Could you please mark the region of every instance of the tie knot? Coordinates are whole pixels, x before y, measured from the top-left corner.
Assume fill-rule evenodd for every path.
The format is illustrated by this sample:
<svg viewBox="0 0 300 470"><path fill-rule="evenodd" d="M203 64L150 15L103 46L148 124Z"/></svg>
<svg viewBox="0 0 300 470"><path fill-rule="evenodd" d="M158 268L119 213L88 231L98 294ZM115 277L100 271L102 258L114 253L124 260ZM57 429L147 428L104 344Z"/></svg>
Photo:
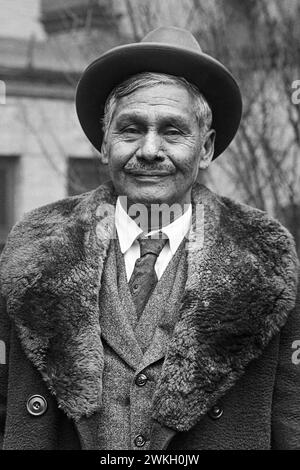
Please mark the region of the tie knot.
<svg viewBox="0 0 300 470"><path fill-rule="evenodd" d="M144 237L143 236L138 238L138 239L140 246L140 257L142 257L147 254L153 254L158 257L158 256L163 248L167 241L167 237L161 232L159 233L160 237L160 238L155 238L155 239ZM162 235L165 238L161 238Z"/></svg>

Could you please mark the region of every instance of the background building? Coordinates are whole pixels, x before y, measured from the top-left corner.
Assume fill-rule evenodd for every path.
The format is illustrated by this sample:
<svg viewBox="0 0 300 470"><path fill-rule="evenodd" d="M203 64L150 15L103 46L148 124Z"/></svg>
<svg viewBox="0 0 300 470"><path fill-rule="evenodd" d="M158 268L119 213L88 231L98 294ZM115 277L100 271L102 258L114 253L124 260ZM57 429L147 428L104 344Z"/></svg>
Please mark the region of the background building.
<svg viewBox="0 0 300 470"><path fill-rule="evenodd" d="M291 103L291 86L294 80L300 78L299 61L299 7L296 0L291 0L285 9L279 0L163 0L50 0L0 0L2 23L0 34L0 78L6 89L5 103L0 98L0 250L12 225L27 211L33 208L95 187L108 178L106 170L99 162L96 152L85 137L78 122L74 106L75 87L81 72L92 60L111 47L140 38L149 30L161 25L183 26L193 31L205 51L220 59L231 69L241 85L244 99L244 118L239 134L224 156L215 162L205 177L205 183L214 190L266 210L287 225L296 238L300 240L300 169L299 165L300 133L299 129L300 107Z"/></svg>
<svg viewBox="0 0 300 470"><path fill-rule="evenodd" d="M66 47L66 34L70 34L63 10L56 9L63 2L51 1L36 5L27 10L27 18L17 18L17 11L12 9L11 13L16 15L15 23L11 20L10 37L0 37L0 78L6 85L6 103L1 105L0 122L0 247L4 244L7 234L11 227L23 214L33 208L50 202L97 186L107 176L80 127L74 108L74 93L79 74L88 63L78 46ZM99 9L97 28L101 22L105 24L105 11ZM27 31L23 38L14 28L17 24L21 29L25 23ZM110 45L114 44L115 38L108 32ZM80 2L64 2L77 6ZM42 24L44 29L39 30L36 24ZM60 49L63 40L65 49ZM9 8L8 2L2 2Z"/></svg>

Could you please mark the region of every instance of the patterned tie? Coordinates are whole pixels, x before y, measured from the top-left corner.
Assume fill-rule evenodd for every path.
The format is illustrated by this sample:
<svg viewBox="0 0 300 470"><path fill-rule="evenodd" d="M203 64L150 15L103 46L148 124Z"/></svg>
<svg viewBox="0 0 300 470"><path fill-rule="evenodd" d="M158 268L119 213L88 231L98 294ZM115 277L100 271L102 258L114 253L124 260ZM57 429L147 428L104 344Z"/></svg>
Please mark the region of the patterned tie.
<svg viewBox="0 0 300 470"><path fill-rule="evenodd" d="M142 236L138 238L140 246L140 257L136 261L132 275L129 282L130 291L135 304L138 318L140 317L149 298L158 280L157 277L154 266L158 256L167 241L166 236L159 231L160 238L153 239Z"/></svg>

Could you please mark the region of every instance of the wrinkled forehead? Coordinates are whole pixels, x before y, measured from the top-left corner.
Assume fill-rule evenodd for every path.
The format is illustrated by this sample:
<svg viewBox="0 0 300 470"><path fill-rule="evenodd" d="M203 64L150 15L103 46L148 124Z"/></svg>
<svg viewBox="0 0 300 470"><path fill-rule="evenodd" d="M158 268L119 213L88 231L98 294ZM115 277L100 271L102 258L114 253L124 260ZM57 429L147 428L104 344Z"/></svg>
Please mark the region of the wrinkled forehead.
<svg viewBox="0 0 300 470"><path fill-rule="evenodd" d="M157 116L155 117L168 115L171 116L184 116L190 119L194 116L196 120L196 116L193 98L187 90L182 86L175 84L159 84L149 87L142 87L125 96L119 98L116 104L114 112L114 119L122 118L123 116L136 115Z"/></svg>

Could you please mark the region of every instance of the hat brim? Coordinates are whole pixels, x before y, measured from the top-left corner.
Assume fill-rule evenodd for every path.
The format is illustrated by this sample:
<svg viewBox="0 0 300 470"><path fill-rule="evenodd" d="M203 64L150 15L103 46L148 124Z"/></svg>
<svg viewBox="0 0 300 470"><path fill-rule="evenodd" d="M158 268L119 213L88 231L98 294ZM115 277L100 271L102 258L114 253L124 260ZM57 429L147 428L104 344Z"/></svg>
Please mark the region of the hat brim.
<svg viewBox="0 0 300 470"><path fill-rule="evenodd" d="M83 74L78 84L76 92L76 109L80 123L86 135L95 148L100 151L103 137L101 125L106 99L113 88L131 76L143 72L150 72L163 73L183 77L195 85L207 100L212 110L213 119L212 127L216 132L214 159L221 154L228 146L236 134L240 122L242 111L242 101L239 87L230 72L219 62L206 54L167 44L148 42L150 43L136 43L117 47L104 54L89 65Z"/></svg>

